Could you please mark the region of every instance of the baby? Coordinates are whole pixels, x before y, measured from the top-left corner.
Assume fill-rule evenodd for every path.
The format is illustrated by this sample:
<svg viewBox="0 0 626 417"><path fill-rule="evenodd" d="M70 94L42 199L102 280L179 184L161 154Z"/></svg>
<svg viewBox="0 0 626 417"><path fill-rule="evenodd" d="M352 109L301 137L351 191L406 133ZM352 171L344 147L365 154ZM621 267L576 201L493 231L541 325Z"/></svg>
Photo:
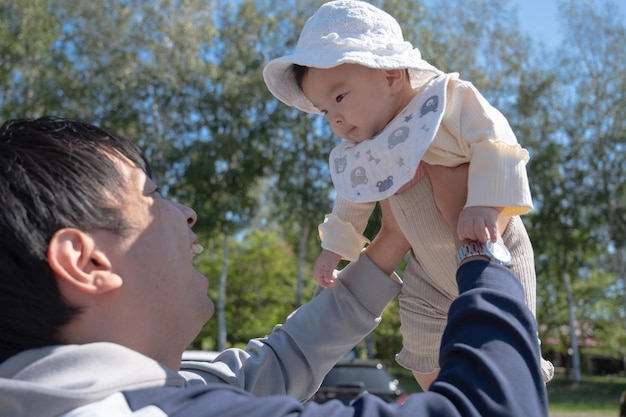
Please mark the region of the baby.
<svg viewBox="0 0 626 417"><path fill-rule="evenodd" d="M377 201L387 200L412 249L400 299L403 350L395 357L399 364L411 370L425 391L438 374L438 351L450 304L457 296L455 253L455 239L434 203L432 185L424 172L422 161L428 164L455 167L469 162L467 201L458 221L457 236L466 243L457 254L458 262L467 256L482 254L511 267L524 287L528 307L535 313L536 279L532 246L519 215L533 209L526 169L529 153L520 146L505 117L488 103L471 83L459 79L457 73L445 74L422 59L419 50L403 39L401 28L393 17L368 3L352 0L337 0L325 4L305 23L294 53L270 61L263 72L267 87L278 99L305 112L324 115L334 133L345 140L330 153L330 172L337 194L333 210L319 227L323 250L315 265L315 278L322 286L333 285L333 271L341 259L356 260L367 240L362 234ZM546 382L553 377L553 365L538 357ZM498 239L498 222L503 236Z"/></svg>

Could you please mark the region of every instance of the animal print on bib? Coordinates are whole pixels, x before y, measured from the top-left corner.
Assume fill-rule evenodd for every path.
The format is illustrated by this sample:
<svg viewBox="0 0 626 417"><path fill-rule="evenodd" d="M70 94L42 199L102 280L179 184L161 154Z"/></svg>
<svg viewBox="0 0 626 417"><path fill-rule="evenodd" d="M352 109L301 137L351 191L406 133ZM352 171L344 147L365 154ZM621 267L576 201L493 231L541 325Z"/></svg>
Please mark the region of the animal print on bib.
<svg viewBox="0 0 626 417"><path fill-rule="evenodd" d="M396 193L401 187L412 179L425 152L433 140L443 117L448 81L452 78L458 78L457 72L433 78L416 96L380 133L368 140L358 143L351 141L344 141L330 152L330 167L332 180L337 191L347 200L360 203L380 201Z"/></svg>

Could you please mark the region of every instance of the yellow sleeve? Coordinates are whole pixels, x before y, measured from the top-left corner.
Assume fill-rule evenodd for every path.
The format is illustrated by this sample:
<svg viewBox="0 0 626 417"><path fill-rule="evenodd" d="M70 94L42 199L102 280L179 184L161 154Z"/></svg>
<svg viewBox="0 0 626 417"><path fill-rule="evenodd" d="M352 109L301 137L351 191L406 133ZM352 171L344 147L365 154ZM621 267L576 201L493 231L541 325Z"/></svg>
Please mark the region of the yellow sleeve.
<svg viewBox="0 0 626 417"><path fill-rule="evenodd" d="M364 245L370 241L362 235L366 227L370 216L374 208L376 203L354 203L349 201L337 194L332 213L325 216L324 222L318 227L322 248L329 250L340 255L345 259L352 261L357 260Z"/></svg>
<svg viewBox="0 0 626 417"><path fill-rule="evenodd" d="M529 185L526 170L526 164L528 160L528 152L517 145L510 145L502 142L488 141L473 145L471 162L469 166L468 183L468 196L465 207L480 206L503 207L502 216L511 216L525 214L533 208Z"/></svg>
<svg viewBox="0 0 626 417"><path fill-rule="evenodd" d="M526 168L529 157L528 152L520 146L513 131L504 115L490 104L470 82L459 80L452 80L448 93L448 104L442 125L441 138L435 138L443 144L442 149L454 150L457 156L462 155L470 163L468 185L468 197L465 207L476 206L495 206L504 208L502 215L506 216L523 214L531 210L533 206ZM448 158L453 153L447 152Z"/></svg>

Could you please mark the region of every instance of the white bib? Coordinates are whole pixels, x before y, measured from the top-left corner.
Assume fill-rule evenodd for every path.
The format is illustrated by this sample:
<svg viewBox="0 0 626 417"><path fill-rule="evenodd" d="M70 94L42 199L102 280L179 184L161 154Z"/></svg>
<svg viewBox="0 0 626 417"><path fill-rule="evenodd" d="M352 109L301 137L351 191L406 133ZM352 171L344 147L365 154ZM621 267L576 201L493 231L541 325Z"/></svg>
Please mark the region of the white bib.
<svg viewBox="0 0 626 417"><path fill-rule="evenodd" d="M344 141L332 150L329 157L331 177L337 192L350 201L360 203L379 201L387 198L395 193L413 178L423 155L432 142L441 122L446 104L446 91L449 79L458 77L457 72L431 79L402 112L395 117L380 133L368 140L358 143L351 141Z"/></svg>

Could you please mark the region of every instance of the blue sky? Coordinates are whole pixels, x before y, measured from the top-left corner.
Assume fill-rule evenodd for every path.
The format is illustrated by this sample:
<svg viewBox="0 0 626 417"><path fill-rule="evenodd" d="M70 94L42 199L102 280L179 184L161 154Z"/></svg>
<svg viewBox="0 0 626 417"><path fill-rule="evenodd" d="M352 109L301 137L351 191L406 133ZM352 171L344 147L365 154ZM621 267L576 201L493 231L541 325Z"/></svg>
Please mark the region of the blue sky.
<svg viewBox="0 0 626 417"><path fill-rule="evenodd" d="M538 41L543 40L548 47L552 47L558 45L561 39L559 23L557 17L557 0L518 0L519 13L522 30L528 33L534 40Z"/></svg>
<svg viewBox="0 0 626 417"><path fill-rule="evenodd" d="M561 38L561 30L557 14L557 0L517 0L519 11L521 29L537 41L543 41L547 47L551 48L559 45ZM613 0L618 7L621 15L626 20L626 1L622 0ZM598 3L602 0L595 0L593 1Z"/></svg>

